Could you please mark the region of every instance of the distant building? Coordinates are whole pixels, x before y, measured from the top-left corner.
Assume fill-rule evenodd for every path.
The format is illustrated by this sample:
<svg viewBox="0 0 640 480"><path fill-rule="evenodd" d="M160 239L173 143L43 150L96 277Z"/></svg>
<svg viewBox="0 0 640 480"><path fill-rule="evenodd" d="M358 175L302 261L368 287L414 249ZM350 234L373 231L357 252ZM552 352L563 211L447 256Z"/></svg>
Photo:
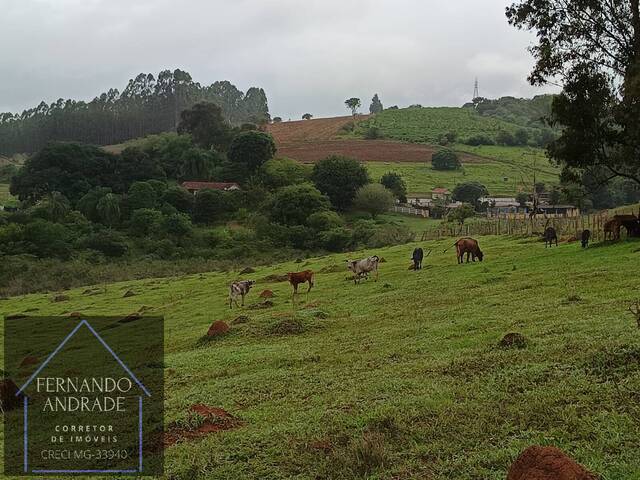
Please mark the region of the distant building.
<svg viewBox="0 0 640 480"><path fill-rule="evenodd" d="M236 183L218 182L206 182L186 181L180 185L187 190L194 195L195 195L201 190L209 189L223 191L229 191L240 190L240 186Z"/></svg>
<svg viewBox="0 0 640 480"><path fill-rule="evenodd" d="M448 189L444 188L434 188L431 193L432 193L432 199L435 200L440 199L444 200L448 200L450 198L451 194L451 193Z"/></svg>

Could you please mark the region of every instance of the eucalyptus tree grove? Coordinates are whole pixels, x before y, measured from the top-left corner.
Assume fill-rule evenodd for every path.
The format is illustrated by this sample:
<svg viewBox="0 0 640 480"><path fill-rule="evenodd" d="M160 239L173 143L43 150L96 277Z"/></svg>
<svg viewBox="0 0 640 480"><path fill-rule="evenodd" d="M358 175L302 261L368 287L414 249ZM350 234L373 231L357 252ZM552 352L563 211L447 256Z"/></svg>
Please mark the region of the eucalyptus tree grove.
<svg viewBox="0 0 640 480"><path fill-rule="evenodd" d="M20 152L32 153L38 150L50 141L75 141L100 145L112 144L151 134L176 130L182 111L200 102L210 102L219 106L226 121L233 125L249 122L259 124L268 121L269 115L266 95L263 89L252 87L245 94L227 81L218 81L208 86L203 86L193 80L189 73L179 70L172 71L164 70L156 76L142 73L130 80L124 90L111 89L88 102L60 99L50 104L42 102L36 107L17 113L0 113L0 154L8 155Z"/></svg>

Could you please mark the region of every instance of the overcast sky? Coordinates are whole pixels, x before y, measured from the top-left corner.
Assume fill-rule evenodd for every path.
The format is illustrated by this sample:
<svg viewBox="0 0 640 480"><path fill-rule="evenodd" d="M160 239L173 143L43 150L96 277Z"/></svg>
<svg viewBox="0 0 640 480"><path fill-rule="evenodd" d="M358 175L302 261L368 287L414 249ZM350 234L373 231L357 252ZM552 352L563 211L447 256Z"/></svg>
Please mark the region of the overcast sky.
<svg viewBox="0 0 640 480"><path fill-rule="evenodd" d="M27 0L0 0L0 111L16 111L60 98L90 99L112 86L122 90L128 81L138 73L180 68L192 73L194 80L206 85L218 80L228 80L244 91L253 85L265 88L272 115L296 119L308 111L317 117L347 114L342 101L351 96L361 97L366 110L374 93L378 93L384 105L460 106L472 97L474 78L479 77L481 96L496 97L508 95L528 97L546 92L528 85L526 77L533 63L526 49L534 39L531 34L518 31L508 25L504 13L508 0Z"/></svg>

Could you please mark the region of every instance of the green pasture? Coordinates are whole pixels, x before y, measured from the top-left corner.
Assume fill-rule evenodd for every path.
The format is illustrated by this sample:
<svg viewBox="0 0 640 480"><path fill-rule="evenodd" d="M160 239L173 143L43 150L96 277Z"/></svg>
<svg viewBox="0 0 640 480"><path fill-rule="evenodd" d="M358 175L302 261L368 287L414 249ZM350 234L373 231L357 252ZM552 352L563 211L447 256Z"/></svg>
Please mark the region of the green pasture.
<svg viewBox="0 0 640 480"><path fill-rule="evenodd" d="M543 244L530 239L480 237L486 262L457 266L450 240L420 245L431 251L421 272L407 271L413 245L330 256L260 268L248 277L257 280L244 308L230 310L226 301L228 283L241 276L237 271L125 282L67 291L68 301L52 302L52 294L31 295L0 300L0 313L123 315L139 311L166 317L166 425L185 418L190 405L201 403L226 409L240 421L238 428L179 443L165 450L167 479L410 479L503 480L510 464L523 449L532 444L557 445L607 480L640 479L640 414L637 395L640 390L640 330L627 308L638 297L640 244L634 241L582 249L576 243L545 250ZM364 281L359 286L346 279L345 259L374 254L384 257L378 282ZM267 276L306 269L317 271L315 288L292 303L290 285L273 281ZM228 321L232 329L224 336L207 342L201 339L214 320ZM525 348L501 348L498 341L509 332L523 333L527 340ZM251 309L265 288L275 292L272 308Z"/></svg>

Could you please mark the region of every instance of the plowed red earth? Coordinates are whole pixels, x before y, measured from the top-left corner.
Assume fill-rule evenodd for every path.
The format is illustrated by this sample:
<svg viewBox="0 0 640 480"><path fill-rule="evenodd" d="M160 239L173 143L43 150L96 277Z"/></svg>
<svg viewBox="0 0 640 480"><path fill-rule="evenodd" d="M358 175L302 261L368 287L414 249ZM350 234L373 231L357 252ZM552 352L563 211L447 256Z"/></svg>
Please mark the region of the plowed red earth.
<svg viewBox="0 0 640 480"><path fill-rule="evenodd" d="M204 419L202 424L198 427L194 429L177 428L175 425L171 425L165 434L163 444L165 448L181 441L197 439L216 432L233 429L243 424L240 421L220 407L213 407L201 404L197 404L190 408L191 412L197 413Z"/></svg>
<svg viewBox="0 0 640 480"><path fill-rule="evenodd" d="M351 157L363 162L422 162L429 161L438 148L428 145L407 143L385 140L338 139L341 127L352 121L352 117L336 117L332 118L304 121L286 122L269 125L268 130L273 136L278 148L277 156L290 158L303 163L314 163L330 155L342 155ZM483 163L487 160L470 154L461 154L461 162L466 163ZM359 116L358 121L367 118L367 116Z"/></svg>

